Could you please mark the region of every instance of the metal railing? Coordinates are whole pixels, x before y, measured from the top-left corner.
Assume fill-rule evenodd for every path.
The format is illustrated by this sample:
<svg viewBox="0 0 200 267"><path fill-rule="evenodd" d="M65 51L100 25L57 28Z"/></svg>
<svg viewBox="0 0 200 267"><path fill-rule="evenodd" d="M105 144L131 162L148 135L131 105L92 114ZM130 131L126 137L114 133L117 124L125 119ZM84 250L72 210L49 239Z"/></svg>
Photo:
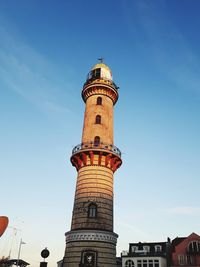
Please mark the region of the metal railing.
<svg viewBox="0 0 200 267"><path fill-rule="evenodd" d="M121 157L121 151L115 146L111 144L101 143L103 142L98 143L92 142L87 142L79 144L78 145L74 147L72 151L72 155L82 150L89 149L101 149L110 151L116 154L120 157Z"/></svg>
<svg viewBox="0 0 200 267"><path fill-rule="evenodd" d="M96 80L97 82L101 82L102 80L108 84L109 85L113 86L116 91L118 91L119 88L112 80L104 78L93 78L89 79L85 82L83 87L84 87L88 84Z"/></svg>

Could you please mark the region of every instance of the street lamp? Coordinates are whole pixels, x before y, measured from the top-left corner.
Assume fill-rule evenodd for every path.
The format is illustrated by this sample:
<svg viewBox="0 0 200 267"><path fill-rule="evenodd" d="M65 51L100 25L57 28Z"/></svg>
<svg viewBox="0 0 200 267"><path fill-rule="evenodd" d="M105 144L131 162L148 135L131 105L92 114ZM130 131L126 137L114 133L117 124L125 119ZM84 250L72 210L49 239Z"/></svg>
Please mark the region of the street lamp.
<svg viewBox="0 0 200 267"><path fill-rule="evenodd" d="M22 238L21 238L18 252L17 265L18 267L19 265L20 256L21 250L21 245L26 244L26 243L22 241Z"/></svg>

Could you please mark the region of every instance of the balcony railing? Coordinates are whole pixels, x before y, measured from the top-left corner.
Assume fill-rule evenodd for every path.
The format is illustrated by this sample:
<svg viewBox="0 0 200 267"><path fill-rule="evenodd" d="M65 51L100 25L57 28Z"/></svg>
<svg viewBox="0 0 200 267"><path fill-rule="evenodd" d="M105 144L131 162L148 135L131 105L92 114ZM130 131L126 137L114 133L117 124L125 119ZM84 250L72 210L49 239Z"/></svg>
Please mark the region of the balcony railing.
<svg viewBox="0 0 200 267"><path fill-rule="evenodd" d="M102 81L106 82L107 84L113 86L116 91L117 92L119 88L112 80L104 78L90 78L92 79L88 79L84 84L84 88L87 84L89 84L94 81L95 81L99 83Z"/></svg>
<svg viewBox="0 0 200 267"><path fill-rule="evenodd" d="M91 149L101 149L110 151L116 154L120 157L121 157L121 151L115 146L111 144L102 143L101 141L101 143L89 142L84 142L86 143L82 143L74 147L72 151L72 155L77 153L78 152L82 150Z"/></svg>

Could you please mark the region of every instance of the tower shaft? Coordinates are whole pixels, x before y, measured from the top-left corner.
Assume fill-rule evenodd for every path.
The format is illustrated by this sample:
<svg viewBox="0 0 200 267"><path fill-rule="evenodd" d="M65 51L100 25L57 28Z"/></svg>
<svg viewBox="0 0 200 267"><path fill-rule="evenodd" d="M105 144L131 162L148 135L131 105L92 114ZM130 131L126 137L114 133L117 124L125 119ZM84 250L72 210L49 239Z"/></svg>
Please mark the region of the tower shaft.
<svg viewBox="0 0 200 267"><path fill-rule="evenodd" d="M89 74L86 82L83 87L82 93L82 97L86 105L85 110L82 138L82 143L78 145L73 149L71 159L72 165L76 167L78 173L71 226L71 231L66 233L66 246L65 255L63 261L63 267L116 267L116 249L117 235L113 231L113 175L116 170L121 164L121 153L119 149L113 145L113 107L118 98L117 86L112 81L112 75L110 70L105 64L101 63L96 65Z"/></svg>

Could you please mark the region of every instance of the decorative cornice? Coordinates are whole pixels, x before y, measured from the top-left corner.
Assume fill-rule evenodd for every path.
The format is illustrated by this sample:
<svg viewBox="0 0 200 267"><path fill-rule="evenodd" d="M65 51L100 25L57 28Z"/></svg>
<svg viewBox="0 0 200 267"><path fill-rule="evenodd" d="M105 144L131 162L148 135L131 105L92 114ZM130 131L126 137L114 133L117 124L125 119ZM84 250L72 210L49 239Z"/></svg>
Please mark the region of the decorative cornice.
<svg viewBox="0 0 200 267"><path fill-rule="evenodd" d="M100 166L108 168L112 170L114 172L113 173L121 166L122 162L122 161L119 155L110 151L103 150L99 149L95 150L96 149L91 149L87 148L89 149L79 150L71 156L71 161L72 165L76 167L77 171L81 168L87 166ZM95 162L95 157L97 156L98 157Z"/></svg>
<svg viewBox="0 0 200 267"><path fill-rule="evenodd" d="M116 245L118 236L116 233L103 231L93 230L78 230L74 231L70 231L66 233L65 232L66 239L66 243L79 241L91 241L100 242L111 243L115 245Z"/></svg>

